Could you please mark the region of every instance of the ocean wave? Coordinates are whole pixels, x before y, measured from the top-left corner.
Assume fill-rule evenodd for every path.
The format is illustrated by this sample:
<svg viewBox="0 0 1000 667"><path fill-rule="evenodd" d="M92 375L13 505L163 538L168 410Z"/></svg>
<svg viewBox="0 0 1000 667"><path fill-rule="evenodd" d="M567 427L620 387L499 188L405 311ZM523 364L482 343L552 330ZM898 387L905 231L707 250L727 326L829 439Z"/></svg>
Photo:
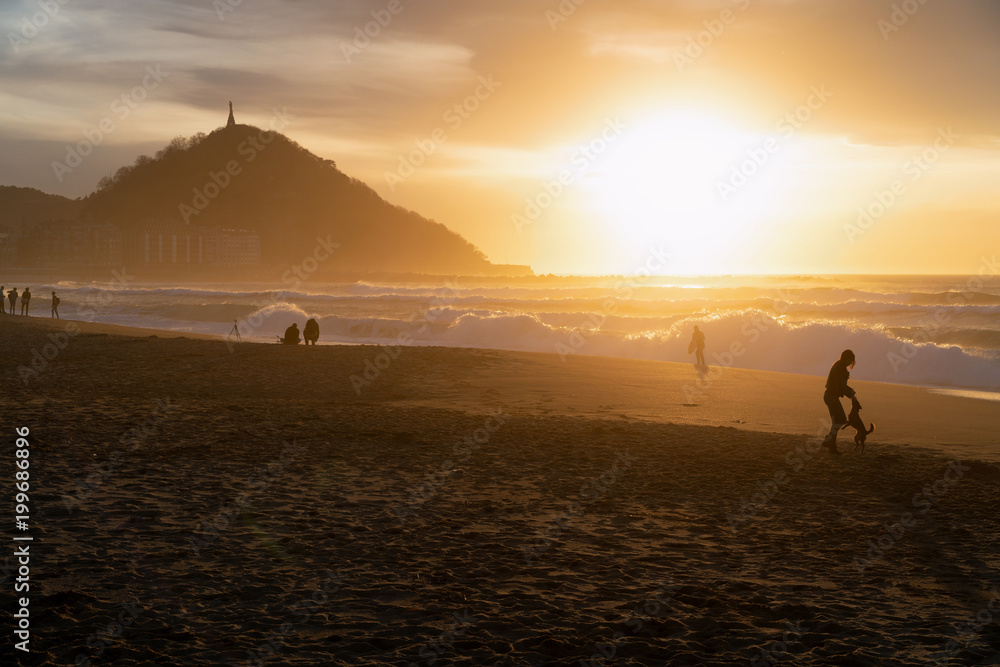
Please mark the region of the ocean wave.
<svg viewBox="0 0 1000 667"><path fill-rule="evenodd" d="M441 286L356 283L308 287L293 291L258 289L262 284L242 285L237 289L208 285L169 286L144 284L107 292L98 286L62 284L63 309L67 317L93 300L99 321L226 335L235 320L242 337L251 340L274 340L292 323L315 317L321 324L322 340L346 343L437 345L688 362L687 343L696 323L707 333L709 362L743 368L823 375L843 348L852 347L860 359L855 376L865 380L960 387L1000 388L1000 308L996 296L983 291L963 293L939 289L916 293L886 289L815 286L778 290L765 280L758 286L696 288L655 285L614 289L613 283L559 286L474 286L448 291Z"/></svg>
<svg viewBox="0 0 1000 667"><path fill-rule="evenodd" d="M574 354L681 362L692 361L686 347L695 323L705 332L708 343L705 353L710 363L721 366L824 376L843 349L854 349L859 361L853 376L860 380L942 386L1000 389L1000 361L957 346L902 339L884 328L840 323L817 323L790 325L761 312L751 310L714 317L684 318L666 329L630 334L605 330L607 321L600 316L582 319L576 327L563 327L545 323L536 315L473 314L469 313L432 320L354 319L331 316L318 319L325 339L340 342L391 345L436 345L554 353L566 357ZM281 317L295 316L295 311L281 311Z"/></svg>

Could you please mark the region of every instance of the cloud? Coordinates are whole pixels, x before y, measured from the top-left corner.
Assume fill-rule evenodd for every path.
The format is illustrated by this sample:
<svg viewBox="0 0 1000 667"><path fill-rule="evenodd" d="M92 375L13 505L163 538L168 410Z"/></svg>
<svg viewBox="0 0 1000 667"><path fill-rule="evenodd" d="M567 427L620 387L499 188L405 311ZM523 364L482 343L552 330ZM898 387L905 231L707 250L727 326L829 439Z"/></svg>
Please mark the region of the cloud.
<svg viewBox="0 0 1000 667"><path fill-rule="evenodd" d="M452 140L490 150L532 151L582 135L609 117L691 101L735 112L750 129L770 131L776 120L799 105L812 86L823 83L836 95L808 129L861 143L894 145L924 142L938 126L952 126L970 142L993 147L1000 134L1000 90L992 83L1000 78L1000 8L990 0L927 2L890 33L878 21L894 20L891 0L839 0L835 3L800 0L628 0L575 4L551 0L470 1L450 0L400 0L402 10L388 18L389 1L245 0L220 15L209 0L141 0L114 5L71 1L17 53L7 47L0 66L0 149L14 141L41 140L36 161L48 166L52 146L75 141L83 130L105 118L112 101L141 82L147 66L159 64L171 75L116 132L107 145L138 153L179 134L211 130L224 123L230 99L241 122L264 123L274 107L289 107L298 118L290 130L329 146L354 147L369 160L381 152L388 157L441 124L442 113L469 94L480 75L492 75L504 85ZM689 68L680 71L673 57L727 11L734 17ZM24 0L0 6L2 33L17 31L22 18L37 11L38 4Z"/></svg>

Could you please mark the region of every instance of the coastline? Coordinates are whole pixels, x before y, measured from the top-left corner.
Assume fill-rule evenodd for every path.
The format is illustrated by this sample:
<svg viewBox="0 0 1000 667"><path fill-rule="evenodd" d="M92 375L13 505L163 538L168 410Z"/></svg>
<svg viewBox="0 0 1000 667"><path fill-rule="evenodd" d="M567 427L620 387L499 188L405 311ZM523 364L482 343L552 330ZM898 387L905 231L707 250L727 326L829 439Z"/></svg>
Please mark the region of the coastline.
<svg viewBox="0 0 1000 667"><path fill-rule="evenodd" d="M396 348L398 356L427 356L447 362L447 357L479 354L509 360L461 378L462 390L451 389L446 381L431 400L410 396L403 401L408 405L434 407L444 403L453 408L476 412L480 397L488 394L529 414L601 417L616 416L666 423L733 427L756 432L814 436L829 429L821 424L828 416L822 400L824 378L771 371L741 369L715 365L701 370L690 364L578 355L568 355L475 348L416 346ZM906 445L934 450L942 453L1000 462L1000 439L996 436L997 404L970 390L864 381L861 366L854 371L851 382L863 404L862 419L877 426L869 444ZM49 330L76 326L82 334L141 338L184 339L222 342L226 348L277 347L260 342L230 343L225 336L46 318L29 318L27 322ZM373 362L389 347L328 343L316 349L342 348L372 351L359 367L343 369L344 380L358 396L381 398L393 381L365 380L366 362ZM853 431L846 430L837 437L842 449L851 446ZM388 356L387 376L391 376L394 358Z"/></svg>
<svg viewBox="0 0 1000 667"><path fill-rule="evenodd" d="M110 324L90 321L33 316L25 318L19 315L12 318L15 323L26 322L43 328L55 330L64 330L68 327L75 327L78 333L90 335L106 335L124 337L186 338L201 340L224 340L225 336L218 336L194 332L188 332ZM0 318L0 325L7 321Z"/></svg>
<svg viewBox="0 0 1000 667"><path fill-rule="evenodd" d="M1000 606L994 551L1000 536L1000 467L936 450L870 439L866 453L833 458L813 448L793 411L802 404L818 419L811 378L726 370L704 389L698 415L684 415L683 385L696 375L685 365L636 363L455 348L402 348L396 356L377 346L293 347L154 335L106 333L101 324L68 340L43 370L23 383L16 368L55 333L50 323L0 321L0 340L15 362L1 369L10 398L9 426L31 429L33 554L48 565L32 583L33 647L41 665L67 664L79 659L136 664L408 664L434 659L452 664L599 664L610 656L622 664L728 664L773 658L801 664L977 664L996 656L998 625L974 622L978 612ZM857 385L871 409L883 400L920 401L918 389ZM714 415L751 414L763 404L770 418L738 423ZM978 424L973 400L950 398ZM127 621L110 637L100 633L124 613Z"/></svg>

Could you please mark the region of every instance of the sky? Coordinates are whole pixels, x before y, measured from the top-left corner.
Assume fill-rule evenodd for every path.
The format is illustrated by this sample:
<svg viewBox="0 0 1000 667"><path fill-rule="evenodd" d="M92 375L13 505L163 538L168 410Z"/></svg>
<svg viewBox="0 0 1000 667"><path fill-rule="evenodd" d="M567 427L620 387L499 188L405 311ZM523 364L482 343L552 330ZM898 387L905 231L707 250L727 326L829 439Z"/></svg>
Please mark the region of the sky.
<svg viewBox="0 0 1000 667"><path fill-rule="evenodd" d="M976 273L1000 248L1000 39L1000 3L992 0L371 0L6 0L0 6L0 182L75 198L92 192L100 178L180 137L224 126L231 100L238 122L264 127L277 123L285 135L373 187L383 198L441 222L474 243L494 262L531 265L537 273L632 274L654 257L668 256L665 274Z"/></svg>

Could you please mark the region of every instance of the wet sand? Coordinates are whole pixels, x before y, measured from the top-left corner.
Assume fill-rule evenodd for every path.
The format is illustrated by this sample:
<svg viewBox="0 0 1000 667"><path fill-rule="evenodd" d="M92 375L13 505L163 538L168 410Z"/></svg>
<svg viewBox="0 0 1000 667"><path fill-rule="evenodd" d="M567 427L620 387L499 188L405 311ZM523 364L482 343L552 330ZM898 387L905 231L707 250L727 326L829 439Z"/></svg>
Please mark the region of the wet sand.
<svg viewBox="0 0 1000 667"><path fill-rule="evenodd" d="M90 325L63 339L47 320L0 318L8 438L4 459L14 461L14 427L31 428L31 652L21 664L516 665L721 665L725 664L868 665L1000 664L998 403L934 394L921 388L857 382L865 419L880 424L863 455L852 454L845 431L839 459L820 451L814 437L824 416L821 378L721 369L700 377L691 366L476 350L336 346L297 348L184 338Z"/></svg>

